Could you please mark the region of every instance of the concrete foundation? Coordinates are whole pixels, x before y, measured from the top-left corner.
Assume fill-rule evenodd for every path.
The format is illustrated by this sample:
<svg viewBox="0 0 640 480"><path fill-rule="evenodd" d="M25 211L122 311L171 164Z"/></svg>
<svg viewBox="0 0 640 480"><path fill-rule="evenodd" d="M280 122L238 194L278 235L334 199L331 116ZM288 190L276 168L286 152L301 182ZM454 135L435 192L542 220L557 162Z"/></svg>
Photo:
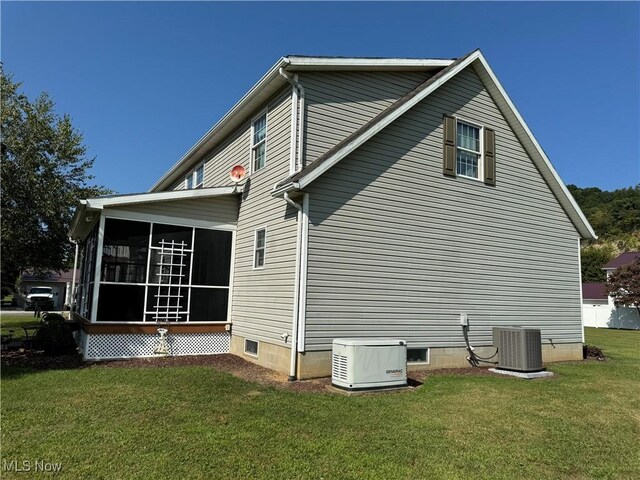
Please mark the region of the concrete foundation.
<svg viewBox="0 0 640 480"><path fill-rule="evenodd" d="M276 345L260 341L258 348L258 356L245 353L245 337L241 337L233 334L231 338L230 353L231 353L251 362L281 373L288 374L290 366L290 349L284 346Z"/></svg>
<svg viewBox="0 0 640 480"><path fill-rule="evenodd" d="M421 363L409 364L408 371L418 370L452 368L472 368L466 359L468 355L466 348L462 347L447 347L443 348L429 348L429 363ZM306 379L331 376L331 351L319 351L317 352L308 352L299 355L298 370L298 378ZM564 361L582 360L582 343L577 343L567 344L543 345L542 351L544 363ZM475 351L478 356L489 357L497 351L492 347L476 347ZM493 357L492 361L497 361L497 357Z"/></svg>
<svg viewBox="0 0 640 480"><path fill-rule="evenodd" d="M257 356L244 353L244 346L245 338L232 335L230 352L249 361L284 374L288 374L290 366L290 351L288 347L263 342L259 342L259 350ZM471 367L466 359L468 355L466 348L462 347L429 348L429 362L409 364L408 371L431 369L458 368ZM297 369L297 378L301 380L331 376L331 351L312 351L298 354ZM582 360L582 343L572 343L570 344L546 344L542 345L543 363L562 361ZM491 347L476 347L475 352L479 357L490 357L495 353L495 349ZM493 357L492 361L497 361L497 357Z"/></svg>

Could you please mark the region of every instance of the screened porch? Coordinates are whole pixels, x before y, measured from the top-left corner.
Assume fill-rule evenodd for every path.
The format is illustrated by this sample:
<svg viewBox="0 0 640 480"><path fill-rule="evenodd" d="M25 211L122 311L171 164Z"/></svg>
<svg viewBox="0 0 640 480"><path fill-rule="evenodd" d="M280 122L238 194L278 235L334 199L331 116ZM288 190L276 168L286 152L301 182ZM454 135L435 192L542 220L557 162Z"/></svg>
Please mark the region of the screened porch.
<svg viewBox="0 0 640 480"><path fill-rule="evenodd" d="M80 323L87 348L107 342L110 346L85 357L143 356L153 354L149 348L151 338L144 338L138 335L156 337L158 327L167 328L174 335L173 340L179 343L178 334L228 334L232 293L233 257L238 209L238 191L226 187L161 193L104 197L84 200L75 215L71 233L78 245L77 254L80 276L76 286L72 310L74 319ZM217 351L192 352L186 343L186 353L221 353Z"/></svg>

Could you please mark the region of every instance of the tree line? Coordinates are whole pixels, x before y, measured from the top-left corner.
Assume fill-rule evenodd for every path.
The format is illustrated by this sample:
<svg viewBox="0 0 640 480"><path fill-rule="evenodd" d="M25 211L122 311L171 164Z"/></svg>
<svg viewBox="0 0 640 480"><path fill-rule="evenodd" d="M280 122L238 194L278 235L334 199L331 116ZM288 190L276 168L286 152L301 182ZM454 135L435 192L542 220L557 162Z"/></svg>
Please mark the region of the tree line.
<svg viewBox="0 0 640 480"><path fill-rule="evenodd" d="M568 185L569 190L592 226L599 238L594 241L583 241L581 250L582 276L583 282L603 282L607 279L602 267L622 252L640 251L640 184L631 187L608 191L604 191L596 187L581 188L574 185Z"/></svg>

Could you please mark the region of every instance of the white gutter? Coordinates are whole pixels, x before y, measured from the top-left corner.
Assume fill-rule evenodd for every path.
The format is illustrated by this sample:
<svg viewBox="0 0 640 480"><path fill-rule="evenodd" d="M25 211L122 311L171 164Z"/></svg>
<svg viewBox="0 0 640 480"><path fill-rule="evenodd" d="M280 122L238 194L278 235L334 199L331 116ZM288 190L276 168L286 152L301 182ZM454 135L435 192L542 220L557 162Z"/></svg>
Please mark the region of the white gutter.
<svg viewBox="0 0 640 480"><path fill-rule="evenodd" d="M236 185L232 187L215 187L183 190L136 194L129 194L85 199L86 208L102 210L105 207L139 204L144 204L156 202L161 202L177 200L186 200L204 198L241 193L243 187Z"/></svg>
<svg viewBox="0 0 640 480"><path fill-rule="evenodd" d="M294 303L293 307L292 332L290 364L290 369L288 379L290 381L295 381L296 379L298 331L299 321L300 287L301 256L302 244L302 239L303 207L292 200L285 191L284 196L285 201L293 207L298 210L297 219L296 258L294 288Z"/></svg>
<svg viewBox="0 0 640 480"><path fill-rule="evenodd" d="M324 67L339 68L377 68L377 69L386 67L393 68L414 68L437 67L446 67L453 63L454 59L430 59L396 58L354 57L320 57L298 56L289 56L285 58L290 61L296 68L313 67L320 68Z"/></svg>
<svg viewBox="0 0 640 480"><path fill-rule="evenodd" d="M292 103L291 148L290 149L290 176L302 170L302 156L303 142L305 102L305 90L298 81L298 74L292 76L280 68L279 73L293 86ZM298 127L298 131L296 136L295 127L296 123Z"/></svg>
<svg viewBox="0 0 640 480"><path fill-rule="evenodd" d="M288 182L288 183L281 185L283 186L278 187L276 183L273 188L271 194L273 197L278 196L286 192L294 191L295 190L299 190L300 188L299 184L296 182Z"/></svg>

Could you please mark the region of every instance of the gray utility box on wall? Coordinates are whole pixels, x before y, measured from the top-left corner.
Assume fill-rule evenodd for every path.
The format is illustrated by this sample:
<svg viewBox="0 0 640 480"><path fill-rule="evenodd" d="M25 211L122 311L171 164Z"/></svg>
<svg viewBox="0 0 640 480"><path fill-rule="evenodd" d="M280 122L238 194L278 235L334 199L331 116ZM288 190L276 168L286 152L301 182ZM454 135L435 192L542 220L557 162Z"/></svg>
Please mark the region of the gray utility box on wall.
<svg viewBox="0 0 640 480"><path fill-rule="evenodd" d="M493 346L498 349L498 368L508 370L523 372L532 372L544 370L542 363L541 333L539 329L535 329L522 327L493 327Z"/></svg>
<svg viewBox="0 0 640 480"><path fill-rule="evenodd" d="M347 390L359 390L376 389L407 386L407 372L406 368L407 348L405 340L373 338L374 339L334 339L332 353L332 386Z"/></svg>

